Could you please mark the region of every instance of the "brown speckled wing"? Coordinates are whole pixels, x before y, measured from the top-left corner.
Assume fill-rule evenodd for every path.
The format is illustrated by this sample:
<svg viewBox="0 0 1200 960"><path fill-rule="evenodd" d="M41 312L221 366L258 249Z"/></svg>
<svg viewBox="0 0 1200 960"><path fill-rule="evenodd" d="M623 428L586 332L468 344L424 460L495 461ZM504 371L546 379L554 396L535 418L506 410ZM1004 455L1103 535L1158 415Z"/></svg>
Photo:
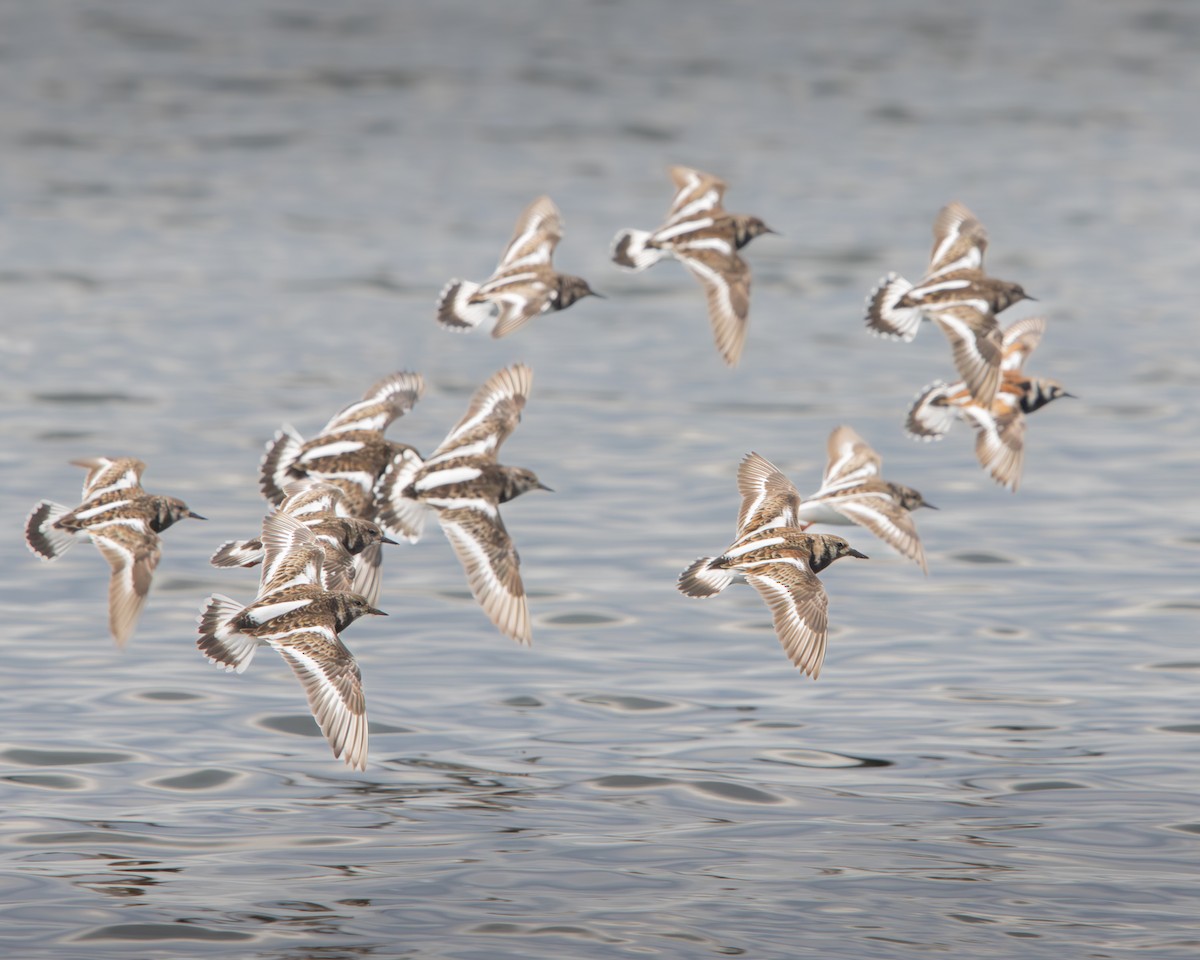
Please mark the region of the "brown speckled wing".
<svg viewBox="0 0 1200 960"><path fill-rule="evenodd" d="M519 266L538 265L549 265L555 248L562 236L562 220L557 207L548 196L543 195L531 202L519 216L512 236L500 260L496 273L507 271Z"/></svg>
<svg viewBox="0 0 1200 960"><path fill-rule="evenodd" d="M1040 343L1046 328L1046 321L1042 316L1021 318L1008 326L1003 333L1003 349L1002 370L1019 371Z"/></svg>
<svg viewBox="0 0 1200 960"><path fill-rule="evenodd" d="M117 458L98 457L72 460L70 464L86 468L88 472L83 485L82 498L84 503L97 499L103 499L116 492L140 492L140 480L146 465L141 460L130 457Z"/></svg>
<svg viewBox="0 0 1200 960"><path fill-rule="evenodd" d="M772 462L752 451L742 460L738 470L737 483L742 499L737 525L737 534L739 538L767 526L797 526L796 510L802 498L794 485Z"/></svg>
<svg viewBox="0 0 1200 960"><path fill-rule="evenodd" d="M1002 349L1002 338L994 316L964 305L939 310L934 318L951 344L956 369L977 403L988 408L994 399L1001 375Z"/></svg>
<svg viewBox="0 0 1200 960"><path fill-rule="evenodd" d="M110 630L118 646L124 646L130 639L146 603L154 571L160 559L160 537L141 527L115 522L89 531L93 541L111 567L109 598Z"/></svg>
<svg viewBox="0 0 1200 960"><path fill-rule="evenodd" d="M934 242L926 279L955 270L981 268L987 245L987 233L982 225L964 204L954 201L942 208L935 219L933 227Z"/></svg>
<svg viewBox="0 0 1200 960"><path fill-rule="evenodd" d="M327 629L319 628L294 632L282 637L266 639L293 669L303 688L311 711L334 754L352 768L363 770L366 766L368 747L368 725L360 670L352 654L337 636Z"/></svg>
<svg viewBox="0 0 1200 960"><path fill-rule="evenodd" d="M859 493L848 490L842 495L825 498L829 506L868 530L907 558L917 563L927 572L927 566L922 545L910 513L892 498L879 492Z"/></svg>
<svg viewBox="0 0 1200 960"><path fill-rule="evenodd" d="M462 448L471 448L476 454L494 457L498 449L517 426L532 385L532 370L523 364L515 364L496 373L476 391L463 418L453 428L442 443L426 461L426 465L449 456L463 456Z"/></svg>
<svg viewBox="0 0 1200 960"><path fill-rule="evenodd" d="M466 574L471 591L495 626L505 635L524 645L531 644L531 627L525 592L519 570L519 556L497 512L494 517L475 509L459 508L440 511L439 520Z"/></svg>
<svg viewBox="0 0 1200 960"><path fill-rule="evenodd" d="M879 474L881 467L881 458L854 429L846 425L840 425L831 432L827 442L827 462L822 484L822 489L861 482Z"/></svg>
<svg viewBox="0 0 1200 960"><path fill-rule="evenodd" d="M826 649L828 598L820 581L803 562L779 562L744 571L748 582L757 590L772 612L776 633L791 662L813 678L819 676Z"/></svg>
<svg viewBox="0 0 1200 960"><path fill-rule="evenodd" d="M751 277L750 268L740 256L717 249L692 247L676 247L675 255L700 283L705 292L710 320L717 349L729 366L736 366L744 347L748 318Z"/></svg>
<svg viewBox="0 0 1200 960"><path fill-rule="evenodd" d="M667 215L665 227L696 218L697 214L718 214L724 211L722 205L726 184L718 177L686 166L675 165L668 168L668 172L676 188L676 192Z"/></svg>
<svg viewBox="0 0 1200 960"><path fill-rule="evenodd" d="M1018 409L998 417L973 405L963 410L977 430L975 450L978 461L987 470L996 482L1016 492L1019 486L1023 466L1026 419Z"/></svg>
<svg viewBox="0 0 1200 960"><path fill-rule="evenodd" d="M424 392L424 381L420 374L404 371L399 371L391 374L375 383L367 390L362 399L344 408L329 421L322 431L322 435L355 430L383 431L396 419L409 412Z"/></svg>

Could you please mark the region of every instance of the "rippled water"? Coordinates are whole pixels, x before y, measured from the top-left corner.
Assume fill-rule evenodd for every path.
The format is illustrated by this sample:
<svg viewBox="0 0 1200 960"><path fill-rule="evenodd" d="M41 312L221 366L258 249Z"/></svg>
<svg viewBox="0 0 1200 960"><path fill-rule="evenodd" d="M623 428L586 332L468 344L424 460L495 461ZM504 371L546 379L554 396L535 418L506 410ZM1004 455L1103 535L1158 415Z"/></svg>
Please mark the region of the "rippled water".
<svg viewBox="0 0 1200 960"><path fill-rule="evenodd" d="M0 7L0 324L4 689L0 704L0 941L9 957L533 958L696 957L1193 957L1200 949L1197 572L1200 533L1195 277L1200 220L1196 94L1200 73L1200 9L1164 0L993 4L764 2L435 4L97 1ZM264 655L240 678L212 670L194 650L194 616L209 591L251 596L255 577L205 565L217 542L254 531L264 510L255 485L261 445L283 421L308 434L391 369L422 370L428 395L389 435L431 449L487 374L519 358L535 368L535 392L504 459L532 467L557 491L507 505L536 619L532 651L506 643L475 608L444 538L390 549L382 602L390 618L356 624L346 636L362 664L371 715L372 765L360 776L332 760L285 665ZM920 272L933 212L958 196L989 226L991 270L1033 291L1051 326L1030 366L1079 394L1032 415L1023 489L1013 497L979 471L962 425L938 446L911 444L900 429L909 398L946 369L943 341L928 329L909 347L873 340L861 330L862 298L884 271ZM672 589L679 568L726 543L735 517L734 467L750 448L773 458L807 491L817 486L829 429L849 421L881 451L887 475L917 487L942 509L917 516L932 568L928 579L863 532L849 534L871 561L842 561L825 574L833 626L824 675L814 684L788 666L753 590L690 603ZM105 565L90 547L43 566L24 549L18 529L37 498L72 499L82 476L66 460L100 452L144 457L148 489L181 495L210 521L173 527L139 634L123 653L105 635ZM760 214L783 235L754 242L754 317L741 367L725 370L712 347L698 287L675 263L630 277L606 261L617 228L655 225L670 197L664 166L682 161L726 176L730 209ZM502 341L449 335L432 323L432 299L449 276L486 276L521 207L541 191L556 198L568 225L556 262L606 293Z"/></svg>

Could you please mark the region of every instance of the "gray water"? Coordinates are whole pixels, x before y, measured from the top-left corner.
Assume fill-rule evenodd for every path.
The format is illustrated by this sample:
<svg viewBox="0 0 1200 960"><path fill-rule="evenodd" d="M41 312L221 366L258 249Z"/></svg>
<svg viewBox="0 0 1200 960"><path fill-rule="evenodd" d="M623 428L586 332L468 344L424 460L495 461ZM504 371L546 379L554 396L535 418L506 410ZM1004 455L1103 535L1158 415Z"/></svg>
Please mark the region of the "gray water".
<svg viewBox="0 0 1200 960"><path fill-rule="evenodd" d="M0 943L11 958L621 958L1194 957L1200 950L1200 651L1196 266L1200 248L1200 7L1162 0L979 4L931 2L464 3L12 0L0 6L0 300L3 682L0 704ZM255 532L265 507L255 487L262 444L286 421L307 436L386 372L415 368L428 379L426 398L388 434L432 450L489 373L519 359L535 369L534 393L503 459L533 468L554 489L505 506L536 616L532 650L504 641L476 608L444 537L389 549L381 604L392 616L358 622L345 635L362 665L371 719L371 766L359 775L332 759L285 664L264 653L242 677L217 672L194 650L195 615L210 591L250 599L256 576L206 566L216 543ZM958 197L988 225L990 271L1025 284L1050 326L1029 367L1077 393L1031 416L1023 488L1013 496L977 468L963 424L939 445L913 444L901 428L912 395L949 371L944 340L928 327L910 346L874 340L862 330L862 299L887 269L919 276L935 210ZM818 484L829 429L849 422L882 453L886 475L919 488L941 511L918 513L930 576L860 530L846 533L871 559L838 563L823 575L831 603L830 653L817 683L790 668L752 589L694 603L673 590L678 570L732 536L737 460L755 448L810 492ZM172 527L140 631L123 652L106 636L106 566L89 545L48 566L25 550L19 527L38 498L75 502L82 473L65 461L99 453L143 457L147 489L182 496L210 521ZM606 258L617 229L657 224L670 198L670 162L719 172L732 210L759 214L781 233L746 249L755 274L750 337L739 369L726 370L712 346L699 288L676 263L623 275ZM544 191L561 206L567 230L555 260L605 293L499 341L437 329L432 303L446 279L488 275L521 207Z"/></svg>

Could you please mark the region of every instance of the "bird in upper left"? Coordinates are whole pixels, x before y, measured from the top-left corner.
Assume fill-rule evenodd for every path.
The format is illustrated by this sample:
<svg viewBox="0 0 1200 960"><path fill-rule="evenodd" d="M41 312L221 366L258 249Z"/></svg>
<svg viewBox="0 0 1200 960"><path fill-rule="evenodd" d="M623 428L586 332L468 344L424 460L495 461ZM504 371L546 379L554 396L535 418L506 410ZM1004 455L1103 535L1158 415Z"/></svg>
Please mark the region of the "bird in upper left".
<svg viewBox="0 0 1200 960"><path fill-rule="evenodd" d="M183 518L204 519L179 498L147 493L140 484L145 462L131 457L98 457L70 461L88 471L83 485L82 502L72 509L49 500L40 501L28 517L25 532L28 547L47 562L61 556L78 540L91 539L112 568L109 591L109 630L119 647L128 643L145 606L153 575L161 557L161 532Z"/></svg>

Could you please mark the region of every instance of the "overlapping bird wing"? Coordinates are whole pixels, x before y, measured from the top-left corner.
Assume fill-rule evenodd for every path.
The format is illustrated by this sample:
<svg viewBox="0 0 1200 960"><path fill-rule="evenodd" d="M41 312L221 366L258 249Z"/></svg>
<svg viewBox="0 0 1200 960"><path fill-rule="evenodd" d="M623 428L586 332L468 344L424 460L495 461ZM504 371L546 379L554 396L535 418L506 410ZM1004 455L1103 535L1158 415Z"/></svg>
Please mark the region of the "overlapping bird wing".
<svg viewBox="0 0 1200 960"><path fill-rule="evenodd" d="M1002 370L1019 371L1039 344L1046 328L1046 322L1042 316L1021 318L1008 326L1003 333L1003 358L1001 364Z"/></svg>
<svg viewBox="0 0 1200 960"><path fill-rule="evenodd" d="M278 508L280 512L288 514L302 521L330 516L350 516L345 491L336 485L313 478L306 478L284 484L282 491L285 498Z"/></svg>
<svg viewBox="0 0 1200 960"><path fill-rule="evenodd" d="M906 557L920 564L923 569L927 570L923 548L911 514L891 496L880 491L847 491L823 499L833 509L862 526Z"/></svg>
<svg viewBox="0 0 1200 960"><path fill-rule="evenodd" d="M528 270L516 274L497 277L483 285L480 289L496 307L498 312L492 335L497 338L505 336L517 330L534 317L545 311L551 303L555 288L550 285L549 278L544 271Z"/></svg>
<svg viewBox="0 0 1200 960"><path fill-rule="evenodd" d="M983 407L989 407L994 399L1000 379L1003 348L1001 335L994 315L982 312L968 305L962 304L941 309L933 316L951 344L955 366L974 399Z"/></svg>
<svg viewBox="0 0 1200 960"><path fill-rule="evenodd" d="M259 597L265 596L288 586L303 584L323 585L324 550L310 529L294 517L285 513L278 512L263 519L262 538L264 554L260 577Z"/></svg>

